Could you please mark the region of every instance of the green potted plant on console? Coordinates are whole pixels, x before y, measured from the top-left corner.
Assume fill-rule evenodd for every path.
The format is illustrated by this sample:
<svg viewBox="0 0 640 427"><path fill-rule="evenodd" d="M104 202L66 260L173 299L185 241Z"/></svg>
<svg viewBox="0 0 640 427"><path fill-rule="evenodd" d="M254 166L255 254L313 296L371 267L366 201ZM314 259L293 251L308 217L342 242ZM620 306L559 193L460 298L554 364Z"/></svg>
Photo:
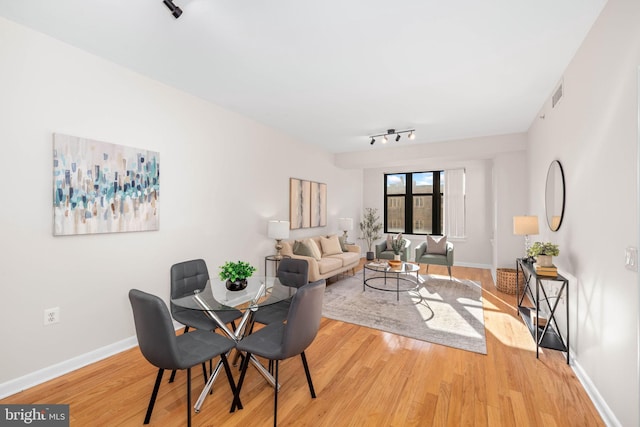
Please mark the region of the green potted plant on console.
<svg viewBox="0 0 640 427"><path fill-rule="evenodd" d="M559 246L550 242L536 242L528 249L528 256L536 258L536 263L543 267L550 267L553 265L552 261L552 257L559 255Z"/></svg>

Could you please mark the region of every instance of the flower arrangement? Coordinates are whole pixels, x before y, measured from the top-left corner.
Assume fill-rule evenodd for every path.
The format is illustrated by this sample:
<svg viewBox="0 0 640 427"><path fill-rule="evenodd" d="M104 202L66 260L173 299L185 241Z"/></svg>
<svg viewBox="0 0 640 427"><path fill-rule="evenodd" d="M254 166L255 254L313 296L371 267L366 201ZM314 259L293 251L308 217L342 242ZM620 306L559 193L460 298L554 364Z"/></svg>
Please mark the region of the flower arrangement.
<svg viewBox="0 0 640 427"><path fill-rule="evenodd" d="M256 271L256 268L247 262L239 261L235 262L231 262L227 261L220 268L219 276L221 280L227 280L231 282L248 278Z"/></svg>
<svg viewBox="0 0 640 427"><path fill-rule="evenodd" d="M535 242L528 250L527 254L531 257L535 257L540 255L557 256L559 255L559 246L550 242Z"/></svg>

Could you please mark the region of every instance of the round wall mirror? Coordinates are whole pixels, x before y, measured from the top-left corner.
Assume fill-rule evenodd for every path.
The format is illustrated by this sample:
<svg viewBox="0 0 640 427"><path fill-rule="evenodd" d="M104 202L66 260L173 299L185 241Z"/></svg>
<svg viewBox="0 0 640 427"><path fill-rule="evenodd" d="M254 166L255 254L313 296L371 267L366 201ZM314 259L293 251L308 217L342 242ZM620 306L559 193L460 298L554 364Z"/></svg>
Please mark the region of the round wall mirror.
<svg viewBox="0 0 640 427"><path fill-rule="evenodd" d="M550 165L547 176L545 195L545 201L546 217L549 228L554 232L558 230L562 224L565 204L565 185L563 169L559 161L555 160Z"/></svg>

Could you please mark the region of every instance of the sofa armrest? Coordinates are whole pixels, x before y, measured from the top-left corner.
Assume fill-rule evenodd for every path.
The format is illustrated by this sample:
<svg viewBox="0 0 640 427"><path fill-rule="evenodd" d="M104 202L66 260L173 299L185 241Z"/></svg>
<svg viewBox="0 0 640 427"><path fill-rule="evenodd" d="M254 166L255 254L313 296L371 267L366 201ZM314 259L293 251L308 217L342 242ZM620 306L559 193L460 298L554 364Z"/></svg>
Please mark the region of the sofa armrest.
<svg viewBox="0 0 640 427"><path fill-rule="evenodd" d="M426 245L427 245L426 241L422 242L415 248L415 262L418 262L421 257L425 254L426 250Z"/></svg>
<svg viewBox="0 0 640 427"><path fill-rule="evenodd" d="M446 254L448 265L453 265L454 261L454 252L453 245L451 242L447 242L446 246L446 250L447 250Z"/></svg>
<svg viewBox="0 0 640 427"><path fill-rule="evenodd" d="M380 254L384 251L386 250L386 240L382 240L384 241L378 243L374 245L375 249L375 254L376 258L380 258Z"/></svg>

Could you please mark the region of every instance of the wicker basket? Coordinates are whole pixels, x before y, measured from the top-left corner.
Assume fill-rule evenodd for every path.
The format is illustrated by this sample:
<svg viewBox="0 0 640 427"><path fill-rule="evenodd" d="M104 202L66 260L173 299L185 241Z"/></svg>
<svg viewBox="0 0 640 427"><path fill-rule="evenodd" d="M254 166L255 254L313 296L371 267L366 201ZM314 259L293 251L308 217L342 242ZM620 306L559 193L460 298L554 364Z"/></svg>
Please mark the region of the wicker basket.
<svg viewBox="0 0 640 427"><path fill-rule="evenodd" d="M519 283L516 283L516 278L517 274L515 269L503 268L499 268L496 270L497 276L497 282L496 286L499 291L508 294L515 294L518 287L523 290L524 282L524 275L522 274L519 275Z"/></svg>

